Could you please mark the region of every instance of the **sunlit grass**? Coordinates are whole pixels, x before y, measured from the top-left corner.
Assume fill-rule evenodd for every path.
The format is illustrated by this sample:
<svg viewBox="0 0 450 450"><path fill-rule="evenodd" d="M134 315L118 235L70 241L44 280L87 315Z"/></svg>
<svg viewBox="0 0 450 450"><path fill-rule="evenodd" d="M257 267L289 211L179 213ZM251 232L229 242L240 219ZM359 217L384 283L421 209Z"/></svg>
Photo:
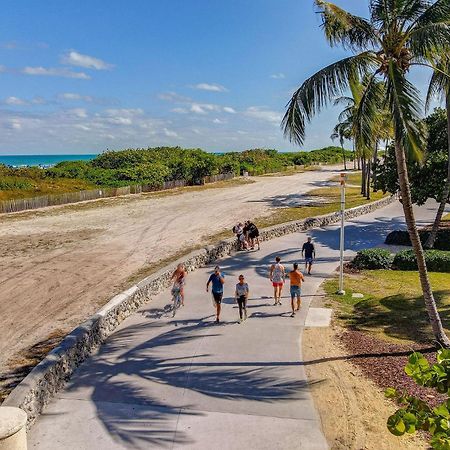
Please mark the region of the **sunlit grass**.
<svg viewBox="0 0 450 450"><path fill-rule="evenodd" d="M324 284L324 289L329 297L329 301L336 311L338 318L344 325L375 334L379 337L397 342L430 341L433 337L425 307L418 273L413 271L375 270L373 271L364 271L358 274L350 274L345 276L345 287L346 294L342 296L337 295L338 285L338 279L327 280ZM450 333L450 273L429 273L430 280L445 329ZM363 293L364 298L353 298L352 293Z"/></svg>

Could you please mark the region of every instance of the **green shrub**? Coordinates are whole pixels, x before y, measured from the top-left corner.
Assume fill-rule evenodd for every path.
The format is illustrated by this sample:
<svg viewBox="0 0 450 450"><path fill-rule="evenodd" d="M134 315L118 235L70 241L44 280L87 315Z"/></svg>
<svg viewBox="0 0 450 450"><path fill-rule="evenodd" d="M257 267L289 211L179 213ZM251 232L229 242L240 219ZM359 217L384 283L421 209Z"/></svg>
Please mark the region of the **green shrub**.
<svg viewBox="0 0 450 450"><path fill-rule="evenodd" d="M406 230L395 230L388 234L385 241L385 244L392 245L411 246L409 234ZM450 251L450 229L439 229L434 246L434 249L439 250L443 250ZM419 230L420 240L421 238L422 245L424 245L428 238L430 232L426 230Z"/></svg>
<svg viewBox="0 0 450 450"><path fill-rule="evenodd" d="M450 252L438 250L425 250L425 258L428 270L434 272L450 272ZM418 270L416 258L413 250L404 250L395 255L393 263L393 267L400 270Z"/></svg>
<svg viewBox="0 0 450 450"><path fill-rule="evenodd" d="M362 270L363 269L368 269L372 270L379 269L389 269L393 261L393 257L389 250L377 248L363 250L358 252L355 258L353 259L352 264L355 268Z"/></svg>
<svg viewBox="0 0 450 450"><path fill-rule="evenodd" d="M16 178L12 177L2 177L0 180L0 190L30 190L34 188L34 185L27 180L25 179Z"/></svg>

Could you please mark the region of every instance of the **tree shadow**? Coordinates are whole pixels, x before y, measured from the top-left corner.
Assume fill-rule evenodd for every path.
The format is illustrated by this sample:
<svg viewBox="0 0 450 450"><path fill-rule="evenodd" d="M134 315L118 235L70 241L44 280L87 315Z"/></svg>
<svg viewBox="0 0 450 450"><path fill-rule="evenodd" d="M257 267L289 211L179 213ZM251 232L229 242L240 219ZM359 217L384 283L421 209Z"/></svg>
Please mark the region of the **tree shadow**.
<svg viewBox="0 0 450 450"><path fill-rule="evenodd" d="M145 322L118 329L104 344L96 355L78 369L66 391L68 397L77 396L88 389L98 417L113 438L122 444L135 448L164 447L193 443L193 437L184 431L178 431L174 434L179 416L203 416L189 401L189 393L230 401L275 402L288 402L303 398L303 392L308 386L307 382L280 376L279 368L287 365L300 366L300 361L286 362L210 362L214 352L195 354L192 347L199 339L209 340L220 335L220 327L213 325L208 316L197 320L172 320L164 325L170 329L148 339L148 331L154 324ZM175 394L176 389L184 390L183 395ZM171 349L177 347L176 357ZM179 327L171 328L176 323Z"/></svg>
<svg viewBox="0 0 450 450"><path fill-rule="evenodd" d="M408 297L403 294L398 294L380 299L382 300L370 299L363 300L354 305L351 315L341 314L341 315L353 329L361 331L368 330L381 330L388 336L398 339L415 341L421 343L427 343L430 339L430 323L425 308L424 301L422 296L412 298ZM441 290L434 293L444 327L448 329L450 325L450 305L444 303L444 298L450 296L450 290Z"/></svg>

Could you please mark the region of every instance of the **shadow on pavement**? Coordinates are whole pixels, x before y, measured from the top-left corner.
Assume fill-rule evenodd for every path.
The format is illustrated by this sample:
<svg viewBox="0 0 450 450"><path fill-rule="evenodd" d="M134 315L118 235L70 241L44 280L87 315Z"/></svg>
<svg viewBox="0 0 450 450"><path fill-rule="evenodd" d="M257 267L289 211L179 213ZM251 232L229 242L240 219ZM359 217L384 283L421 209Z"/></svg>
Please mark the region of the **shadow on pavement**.
<svg viewBox="0 0 450 450"><path fill-rule="evenodd" d="M91 399L96 408L98 417L113 438L123 445L135 448L148 448L152 446L168 446L192 443L192 437L185 432L179 430L174 438L174 423L180 415L203 415L189 409L192 405L184 403L184 394L176 404L171 404L169 393L165 401L160 401L152 393L156 389L179 388L214 398L239 401L245 399L260 402L281 402L302 399L302 391L308 387L308 382L280 378L276 368L286 365L300 365L300 362L212 362L201 360L211 355L193 353L190 343L200 339L209 339L220 335L221 327L213 325L209 316L198 320L175 320L163 323L170 326L176 322L178 326L149 339L144 338L155 322L134 324L115 332L113 338L106 341L96 356L92 357L89 364L81 366L67 390L69 396L80 390L92 389ZM185 356L170 357L171 346L177 346L179 356L181 348L187 347ZM158 398L165 398L164 394L158 394ZM209 353L214 354L214 346ZM133 346L132 341L140 342Z"/></svg>

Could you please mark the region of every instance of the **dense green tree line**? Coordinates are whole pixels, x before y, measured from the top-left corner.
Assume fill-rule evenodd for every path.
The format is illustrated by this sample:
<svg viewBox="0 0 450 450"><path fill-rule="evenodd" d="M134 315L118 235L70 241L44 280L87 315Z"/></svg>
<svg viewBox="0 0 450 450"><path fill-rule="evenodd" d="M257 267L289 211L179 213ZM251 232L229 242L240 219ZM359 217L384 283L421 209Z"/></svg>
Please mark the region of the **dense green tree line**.
<svg viewBox="0 0 450 450"><path fill-rule="evenodd" d="M144 184L158 187L165 181L185 179L189 184L198 184L206 176L232 172L237 175L247 172L253 175L282 171L291 166L302 165L311 165L319 163L338 163L342 161L342 150L338 147L329 147L308 152L282 153L275 150L257 149L219 154L210 153L197 149L183 149L179 147L158 147L145 149L128 149L120 151L106 151L90 161L70 161L62 162L49 169L29 168L16 169L0 167L0 175L30 178L64 178L84 180L99 186L114 187L136 184ZM351 159L351 152L347 152L347 158Z"/></svg>

